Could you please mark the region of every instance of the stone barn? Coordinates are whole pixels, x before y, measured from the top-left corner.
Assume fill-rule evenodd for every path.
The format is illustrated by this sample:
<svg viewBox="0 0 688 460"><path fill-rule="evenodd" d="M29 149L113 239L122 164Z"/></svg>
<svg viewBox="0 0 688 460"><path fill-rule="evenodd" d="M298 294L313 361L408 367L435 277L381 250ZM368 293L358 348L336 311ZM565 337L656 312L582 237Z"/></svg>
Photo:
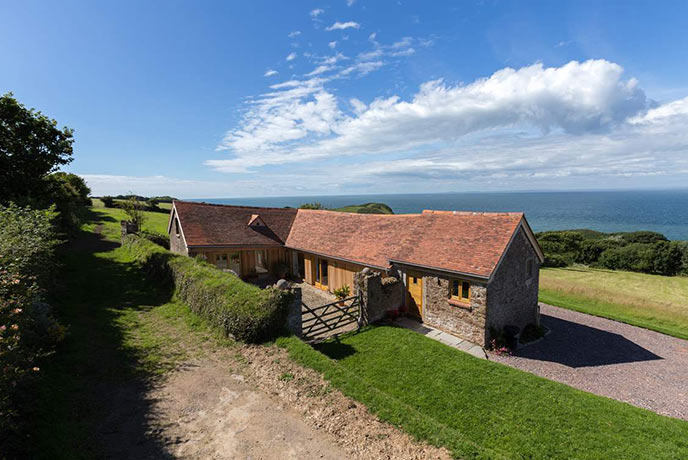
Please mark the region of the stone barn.
<svg viewBox="0 0 688 460"><path fill-rule="evenodd" d="M506 326L517 326L522 330L526 325L539 323L538 278L543 255L523 213L493 213L426 210L419 214L388 215L347 213L331 211L233 206L181 201L174 201L168 227L173 252L204 259L220 268L232 270L244 279L291 276L300 278L320 289L331 291L348 285L353 293L356 275L366 268L387 278L395 278L401 282L389 283L388 299L387 308L403 308L411 316L422 322L485 347L491 339L491 331L501 331Z"/></svg>

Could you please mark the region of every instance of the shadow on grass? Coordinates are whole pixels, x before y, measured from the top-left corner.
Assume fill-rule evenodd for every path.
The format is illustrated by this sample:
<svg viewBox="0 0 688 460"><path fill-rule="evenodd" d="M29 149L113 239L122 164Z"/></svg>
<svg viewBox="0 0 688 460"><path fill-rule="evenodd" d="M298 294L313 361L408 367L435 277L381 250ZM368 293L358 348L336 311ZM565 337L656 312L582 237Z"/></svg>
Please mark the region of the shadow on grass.
<svg viewBox="0 0 688 460"><path fill-rule="evenodd" d="M171 296L170 290L152 286L136 264L117 259L112 252L119 244L104 240L99 234L82 233L75 241L61 248L61 258L64 265L59 275L60 287L51 300L59 319L68 329L68 335L56 354L48 358L42 367L43 375L37 395L38 400L30 442L34 447L31 458L168 458L163 439L149 429L154 415L146 395L155 381L154 371L142 365L142 352L127 342L127 334L135 325L139 313L168 302ZM95 216L94 221L102 220L104 216Z"/></svg>
<svg viewBox="0 0 688 460"><path fill-rule="evenodd" d="M315 349L324 354L330 358L336 360L340 360L350 356L354 355L356 352L355 348L350 345L341 342L337 339L334 339L330 341L323 342L314 346Z"/></svg>

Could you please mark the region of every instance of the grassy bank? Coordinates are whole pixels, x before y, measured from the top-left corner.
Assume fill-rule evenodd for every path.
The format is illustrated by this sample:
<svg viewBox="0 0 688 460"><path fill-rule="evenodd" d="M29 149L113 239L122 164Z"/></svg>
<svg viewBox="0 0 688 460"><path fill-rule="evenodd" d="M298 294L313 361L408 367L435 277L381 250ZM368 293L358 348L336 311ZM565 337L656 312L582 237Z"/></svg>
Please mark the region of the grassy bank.
<svg viewBox="0 0 688 460"><path fill-rule="evenodd" d="M565 308L612 319L653 330L688 340L688 277L670 277L629 272L594 269L583 267L541 269L540 275L540 301Z"/></svg>
<svg viewBox="0 0 688 460"><path fill-rule="evenodd" d="M597 459L601 458L634 459L672 459L688 457L688 422L668 418L622 403L587 393L498 364L476 358L407 330L389 327L377 327L322 345L317 351L295 338L279 339L278 344L287 348L292 358L323 373L330 382L349 396L365 404L382 419L401 427L416 437L447 448L459 458Z"/></svg>
<svg viewBox="0 0 688 460"><path fill-rule="evenodd" d="M188 338L190 332L197 333L206 340L220 340L216 334L184 305L173 300L170 292L146 281L145 274L131 253L119 247L119 210L97 210L92 211L81 235L61 252L62 268L58 281L61 288L53 301L60 320L68 329L68 336L56 354L41 365L42 378L38 392L31 436L32 458L60 459L101 458L104 452L118 452L121 444L140 446L140 458L164 458L167 454L161 440L147 431L150 402L145 399L146 392L159 376L196 351L177 345L180 339L175 334Z"/></svg>

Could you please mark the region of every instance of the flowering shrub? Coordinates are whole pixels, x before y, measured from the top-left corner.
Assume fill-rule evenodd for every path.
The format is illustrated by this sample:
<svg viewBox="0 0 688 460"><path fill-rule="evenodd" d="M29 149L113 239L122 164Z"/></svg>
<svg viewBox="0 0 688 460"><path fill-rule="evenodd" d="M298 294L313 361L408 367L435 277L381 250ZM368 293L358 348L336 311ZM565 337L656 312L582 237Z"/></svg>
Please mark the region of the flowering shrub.
<svg viewBox="0 0 688 460"><path fill-rule="evenodd" d="M27 382L27 378L38 373L41 369L35 364L38 358L50 352L64 334L63 328L53 319L49 306L41 301L42 283L48 283L52 269L52 251L56 243L52 223L55 214L50 211L38 211L12 205L0 207L0 436L8 430L16 428L15 417L17 410L16 398Z"/></svg>
<svg viewBox="0 0 688 460"><path fill-rule="evenodd" d="M505 345L501 343L498 339L492 339L490 342L490 349L498 355L511 354L511 350Z"/></svg>

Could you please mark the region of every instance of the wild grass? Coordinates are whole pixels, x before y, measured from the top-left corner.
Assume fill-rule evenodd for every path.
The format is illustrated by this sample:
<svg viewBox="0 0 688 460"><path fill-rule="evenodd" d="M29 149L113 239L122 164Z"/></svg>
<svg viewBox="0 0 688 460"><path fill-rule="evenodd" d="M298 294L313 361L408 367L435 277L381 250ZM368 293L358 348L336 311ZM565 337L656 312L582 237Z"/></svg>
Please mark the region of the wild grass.
<svg viewBox="0 0 688 460"><path fill-rule="evenodd" d="M231 346L234 342L223 338L204 320L190 311L189 307L175 299L168 288L147 281L146 274L131 252L119 247L119 233L108 240L93 232L96 225L104 225L103 230L120 224L112 220L114 213L92 212L82 234L61 252L62 267L58 281L60 288L52 301L61 321L68 329L68 336L58 351L41 365L42 378L37 393L37 409L32 419L31 441L34 448L30 458L61 459L81 459L102 458L109 433L125 430L129 438L154 458L167 458L165 448L148 430L148 414L150 402L145 398L150 385L180 362L207 349L203 342L219 340L224 346Z"/></svg>
<svg viewBox="0 0 688 460"><path fill-rule="evenodd" d="M565 308L612 319L653 330L688 340L688 277L671 277L630 272L596 269L584 267L544 268L540 273L540 301Z"/></svg>
<svg viewBox="0 0 688 460"><path fill-rule="evenodd" d="M458 458L509 459L672 459L688 457L688 423L656 414L630 405L594 395L496 363L479 359L408 330L384 326L370 328L321 345L317 351L294 337L278 339L278 345L288 348L291 359L320 371L331 384L347 395L361 402L382 419L402 428L417 438L448 449Z"/></svg>
<svg viewBox="0 0 688 460"><path fill-rule="evenodd" d="M116 208L106 208L102 207L102 202L98 205L99 200L93 199L94 205L90 208L90 212L86 222L83 228L87 231L94 231L95 227L99 225L103 225L102 234L108 239L114 241L119 241L121 229L120 222L127 219L127 215L122 209ZM143 230L153 233L157 233L163 235L167 235L167 227L169 218L168 214L153 212L143 212L146 219L143 226Z"/></svg>

